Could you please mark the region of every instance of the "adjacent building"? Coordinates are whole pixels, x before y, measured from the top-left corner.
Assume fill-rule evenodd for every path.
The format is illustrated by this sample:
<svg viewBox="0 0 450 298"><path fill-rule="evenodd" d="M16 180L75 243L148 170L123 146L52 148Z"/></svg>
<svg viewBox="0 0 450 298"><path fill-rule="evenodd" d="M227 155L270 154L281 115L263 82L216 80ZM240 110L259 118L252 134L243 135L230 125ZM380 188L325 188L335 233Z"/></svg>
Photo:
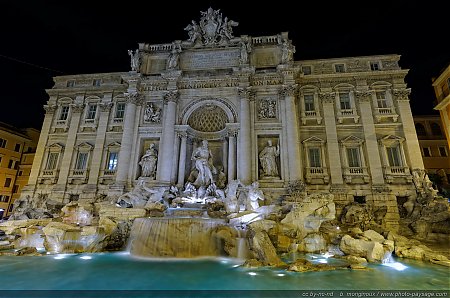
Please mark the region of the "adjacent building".
<svg viewBox="0 0 450 298"><path fill-rule="evenodd" d="M20 197L21 191L28 183L29 176L31 171L31 164L32 164L39 137L39 131L33 128L19 129L6 123L0 122L0 218L8 216L12 209L14 200Z"/></svg>
<svg viewBox="0 0 450 298"><path fill-rule="evenodd" d="M433 79L433 86L436 94L437 104L434 109L439 111L447 140L448 147L450 147L450 65L448 65L441 73L437 78Z"/></svg>
<svg viewBox="0 0 450 298"><path fill-rule="evenodd" d="M162 44L141 43L136 51L129 51L132 71L61 76L54 77L54 87L46 91L50 97L45 107L46 112L27 190L30 195L44 194L65 202L80 198L92 198L100 194L117 195L130 190L140 179L151 186L185 185L196 174L191 154L202 140L208 140L214 166L222 171L228 181L238 179L245 185L257 180L269 200L286 194L290 184L302 181L308 192L331 191L339 208L355 200L389 208L384 224L393 226L398 219L397 201L404 202L408 196L417 196L411 172L424 167L409 103L410 90L404 81L408 71L399 67L400 54L293 61L295 48L286 32L268 36L233 36L232 29L237 23L223 18L217 11L210 9L202 14L200 21L186 27L190 38ZM277 172L267 176L262 167L259 153L270 143L279 148L275 162ZM158 150L156 173L142 178L139 160L150 146Z"/></svg>
<svg viewBox="0 0 450 298"><path fill-rule="evenodd" d="M443 125L439 116L440 115L422 115L414 117L415 126L423 158L424 166L428 174L437 175L443 184L447 184L450 179L450 163L449 152L450 152L447 140L445 136Z"/></svg>

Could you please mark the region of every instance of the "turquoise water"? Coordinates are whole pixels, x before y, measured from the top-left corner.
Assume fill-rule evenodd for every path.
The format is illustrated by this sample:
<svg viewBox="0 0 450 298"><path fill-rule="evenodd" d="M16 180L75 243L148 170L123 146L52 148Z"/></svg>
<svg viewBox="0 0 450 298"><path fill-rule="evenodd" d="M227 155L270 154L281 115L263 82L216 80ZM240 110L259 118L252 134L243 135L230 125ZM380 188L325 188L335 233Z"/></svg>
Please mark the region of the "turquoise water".
<svg viewBox="0 0 450 298"><path fill-rule="evenodd" d="M98 254L74 254L48 255L29 257L0 257L0 297L7 297L8 292L13 298L15 293L2 290L177 290L278 290L325 290L329 289L390 290L436 290L449 289L449 267L401 259L400 264L406 267L401 270L382 265L370 265L371 270L366 271L345 269L332 271L297 273L267 268L243 268L238 265L242 263L235 259L157 260L135 258L126 253L102 253ZM82 297L112 297L111 295L101 296L82 295ZM324 262L325 258L313 257L315 261ZM175 297L167 294L159 297ZM122 297L136 297L131 295L126 294ZM62 297L62 295L50 296L53 297ZM199 295L192 295L188 297L196 297Z"/></svg>

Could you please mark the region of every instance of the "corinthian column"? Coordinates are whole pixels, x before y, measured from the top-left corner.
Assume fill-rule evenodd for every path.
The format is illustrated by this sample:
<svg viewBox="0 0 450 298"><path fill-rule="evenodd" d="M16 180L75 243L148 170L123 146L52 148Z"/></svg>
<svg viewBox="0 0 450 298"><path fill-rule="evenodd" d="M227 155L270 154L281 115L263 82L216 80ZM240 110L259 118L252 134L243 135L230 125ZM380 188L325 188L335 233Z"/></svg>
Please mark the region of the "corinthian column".
<svg viewBox="0 0 450 298"><path fill-rule="evenodd" d="M122 140L121 141L121 148L119 154L119 159L116 176L116 184L123 186L126 183L130 165L132 147L133 133L135 124L136 116L136 106L140 98L140 97L137 91L133 91L135 92L126 93L127 101L124 119Z"/></svg>
<svg viewBox="0 0 450 298"><path fill-rule="evenodd" d="M405 139L408 154L407 159L409 162L411 169L424 169L423 159L421 157L421 152L415 128L409 100L410 89L394 89L393 92L396 102L397 100L399 114L402 124L402 128Z"/></svg>
<svg viewBox="0 0 450 298"><path fill-rule="evenodd" d="M368 166L372 180L372 184L383 184L384 182L383 172L382 165L380 157L379 148L375 130L374 119L371 104L371 93L367 91L363 92L355 92L355 96L359 102L361 119L363 126L364 133L365 145L367 152L367 156ZM344 156L346 155L346 152L343 152Z"/></svg>
<svg viewBox="0 0 450 298"><path fill-rule="evenodd" d="M289 181L300 180L302 176L301 163L300 158L299 137L298 128L299 130L298 121L297 110L295 106L295 94L297 85L285 85L281 91L282 98L284 98L285 102L285 114L286 120L283 126L284 126L286 130L288 149L287 147L288 157Z"/></svg>
<svg viewBox="0 0 450 298"><path fill-rule="evenodd" d="M39 137L39 141L37 146L32 168L31 169L29 180L27 185L33 186L37 185L37 179L41 168L42 162L44 158L45 148L47 144L48 138L50 131L55 111L56 111L57 107L56 105L45 105L44 108L46 112L41 132Z"/></svg>
<svg viewBox="0 0 450 298"><path fill-rule="evenodd" d="M236 176L235 171L236 173L236 149L235 147L237 131L235 130L230 130L228 133L228 163L227 168L228 182L234 180L235 180Z"/></svg>
<svg viewBox="0 0 450 298"><path fill-rule="evenodd" d="M62 190L66 184L69 173L70 168L76 140L80 122L81 114L84 109L84 104L72 104L71 107L73 111L68 132L68 135L62 160L61 165L60 171L57 184L60 186L59 189ZM80 95L77 99L78 102L81 102L85 95Z"/></svg>
<svg viewBox="0 0 450 298"><path fill-rule="evenodd" d="M250 100L252 95L250 88L238 88L240 99L240 122L239 145L239 164L238 179L243 183L248 185L251 181L251 156L252 142L250 130L251 123L250 120Z"/></svg>
<svg viewBox="0 0 450 298"><path fill-rule="evenodd" d="M164 136L162 140L162 144L160 150L160 156L161 160L159 172L159 181L166 183L170 183L171 177L172 165L174 153L175 126L176 116L176 107L179 94L177 90L173 91L169 91L164 97L164 110L166 114L164 118L163 130L162 135Z"/></svg>
<svg viewBox="0 0 450 298"><path fill-rule="evenodd" d="M100 110L100 116L97 130L97 134L95 142L95 146L93 152L91 165L90 167L88 184L92 186L93 190L95 191L99 176L105 140L109 117L110 111L113 105L112 101L111 102L103 103L99 104ZM110 101L112 97L112 94L106 95Z"/></svg>
<svg viewBox="0 0 450 298"><path fill-rule="evenodd" d="M181 188L184 184L185 173L186 161L186 155L187 137L187 133L185 132L181 132L180 131L179 136L181 138L181 142L179 158L178 171L178 181L177 185Z"/></svg>
<svg viewBox="0 0 450 298"><path fill-rule="evenodd" d="M319 97L322 101L324 117L324 121L327 140L327 149L329 164L331 179L331 184L343 184L342 168L340 160L340 156L339 145L337 136L336 123L336 118L335 113L334 106L336 95L335 93L320 93Z"/></svg>

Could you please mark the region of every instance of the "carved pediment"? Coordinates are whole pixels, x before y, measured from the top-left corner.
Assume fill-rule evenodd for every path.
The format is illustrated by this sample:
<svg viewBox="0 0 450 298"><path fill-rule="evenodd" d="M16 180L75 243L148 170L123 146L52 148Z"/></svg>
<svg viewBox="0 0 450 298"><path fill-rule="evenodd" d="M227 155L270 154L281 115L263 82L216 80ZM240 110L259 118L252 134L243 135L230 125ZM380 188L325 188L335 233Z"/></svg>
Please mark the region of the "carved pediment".
<svg viewBox="0 0 450 298"><path fill-rule="evenodd" d="M302 141L302 143L306 144L307 143L317 143L324 144L325 142L324 140L318 137L314 136L310 137Z"/></svg>
<svg viewBox="0 0 450 298"><path fill-rule="evenodd" d="M352 144L361 144L365 141L364 140L356 136L352 135L346 137L340 141L343 144L347 144L345 145Z"/></svg>

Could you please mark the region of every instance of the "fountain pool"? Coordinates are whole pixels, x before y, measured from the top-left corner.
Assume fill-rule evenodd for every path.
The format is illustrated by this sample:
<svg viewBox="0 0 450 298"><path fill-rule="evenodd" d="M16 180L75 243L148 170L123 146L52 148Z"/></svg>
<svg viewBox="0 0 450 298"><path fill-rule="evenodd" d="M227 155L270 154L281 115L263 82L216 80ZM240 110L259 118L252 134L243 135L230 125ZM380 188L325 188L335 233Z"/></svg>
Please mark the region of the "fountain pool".
<svg viewBox="0 0 450 298"><path fill-rule="evenodd" d="M260 268L244 268L239 266L243 261L236 259L219 258L199 259L146 259L134 257L124 252L112 253L80 254L65 254L21 257L5 256L0 257L0 297L8 293L13 297L27 297L25 296L13 296L19 292L4 290L136 290L175 290L183 298L182 291L195 290L263 290L267 293L273 293L272 297L287 297L285 290L376 290L449 290L449 271L447 267L410 260L395 260L406 268L373 264L369 265L370 270L352 270L346 269L331 271L296 273L266 267ZM319 255L308 255L312 261L323 262L327 260ZM203 296L198 293L189 297L218 297L206 291ZM179 297L161 292L162 297ZM247 297L241 293L230 297ZM140 297L129 294L120 297ZM110 294L102 297L117 297ZM155 297L154 294L142 297ZM258 292L244 292L249 294Z"/></svg>

